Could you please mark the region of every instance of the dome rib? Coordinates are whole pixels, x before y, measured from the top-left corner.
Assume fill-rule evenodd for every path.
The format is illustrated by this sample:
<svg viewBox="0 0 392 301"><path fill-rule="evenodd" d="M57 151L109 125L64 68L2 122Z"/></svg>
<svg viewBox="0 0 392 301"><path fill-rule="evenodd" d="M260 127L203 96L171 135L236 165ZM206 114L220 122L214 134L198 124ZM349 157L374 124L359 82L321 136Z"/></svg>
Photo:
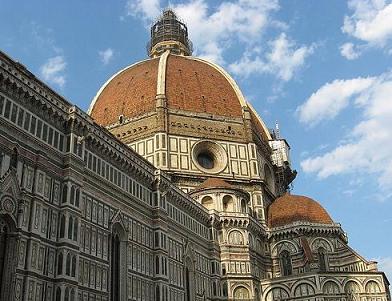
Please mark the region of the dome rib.
<svg viewBox="0 0 392 301"><path fill-rule="evenodd" d="M268 223L270 227L278 227L288 225L297 222L305 222L321 224L335 224L325 209L317 202L309 197L289 194L285 194L273 202L268 208Z"/></svg>

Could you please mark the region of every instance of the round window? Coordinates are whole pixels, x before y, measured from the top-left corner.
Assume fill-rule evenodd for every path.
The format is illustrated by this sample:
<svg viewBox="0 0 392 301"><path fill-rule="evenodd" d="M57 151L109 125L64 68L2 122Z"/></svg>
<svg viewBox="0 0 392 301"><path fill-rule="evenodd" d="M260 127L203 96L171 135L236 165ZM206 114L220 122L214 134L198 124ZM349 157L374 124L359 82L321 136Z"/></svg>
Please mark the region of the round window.
<svg viewBox="0 0 392 301"><path fill-rule="evenodd" d="M214 142L210 141L200 141L193 146L192 157L193 161L198 168L202 171L208 173L218 173L222 171L227 165L227 156L225 151L222 146Z"/></svg>
<svg viewBox="0 0 392 301"><path fill-rule="evenodd" d="M206 169L213 169L214 165L214 159L212 154L208 152L201 152L197 157L197 161L200 165L201 166Z"/></svg>

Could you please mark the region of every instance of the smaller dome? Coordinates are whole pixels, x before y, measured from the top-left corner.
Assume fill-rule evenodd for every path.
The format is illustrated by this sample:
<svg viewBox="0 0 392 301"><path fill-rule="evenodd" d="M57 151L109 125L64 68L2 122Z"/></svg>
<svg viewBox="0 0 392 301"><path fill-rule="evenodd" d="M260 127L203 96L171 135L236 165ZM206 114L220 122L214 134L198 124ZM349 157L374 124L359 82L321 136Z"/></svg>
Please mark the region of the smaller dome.
<svg viewBox="0 0 392 301"><path fill-rule="evenodd" d="M224 180L219 178L209 178L202 183L196 188L198 190L214 188L225 188L232 189L233 187L233 186Z"/></svg>
<svg viewBox="0 0 392 301"><path fill-rule="evenodd" d="M325 209L316 201L308 197L304 196L286 194L273 202L268 208L268 223L270 227L277 227L287 225L296 222L306 222L322 224L333 224L333 221Z"/></svg>

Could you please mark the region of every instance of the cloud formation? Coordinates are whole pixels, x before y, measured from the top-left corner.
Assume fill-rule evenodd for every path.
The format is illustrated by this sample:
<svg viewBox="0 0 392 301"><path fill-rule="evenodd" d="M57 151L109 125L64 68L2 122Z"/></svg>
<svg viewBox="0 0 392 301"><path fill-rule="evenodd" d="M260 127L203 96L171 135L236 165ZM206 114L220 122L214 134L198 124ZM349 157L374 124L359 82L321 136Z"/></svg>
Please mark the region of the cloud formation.
<svg viewBox="0 0 392 301"><path fill-rule="evenodd" d="M287 28L286 24L274 18L273 14L280 9L279 0L236 0L229 2L222 2L214 6L205 0L191 0L184 3L174 4L172 7L188 26L190 37L194 46L194 55L212 61L225 66L229 66L229 70L240 76L246 77L252 74L270 74L284 81L290 80L298 69L304 65L306 58L314 51L314 46L297 46L295 42L290 39L285 32ZM130 15L141 17L152 21L163 6L163 0L129 0L126 8L132 8ZM265 32L268 28L278 29L281 33L269 42L267 49L261 49L262 40ZM230 59L228 54L230 49L239 49L240 57L233 57L231 52ZM260 56L260 50L266 51L265 55Z"/></svg>
<svg viewBox="0 0 392 301"><path fill-rule="evenodd" d="M268 43L270 48L264 57L260 57L254 50L253 53L246 52L241 59L229 65L229 70L235 74L240 76L247 77L252 74L258 74L266 73L274 75L284 81L291 80L297 70L303 66L306 58L314 52L315 45L305 46L305 45L298 47L294 41L290 40L285 33L281 33L279 37Z"/></svg>
<svg viewBox="0 0 392 301"><path fill-rule="evenodd" d="M300 122L308 125L313 126L326 119L332 119L338 115L341 111L349 105L350 100L359 95L363 96L362 92L366 91L374 81L374 78L359 78L347 80L336 80L323 86L310 96L302 105L298 107L296 111L299 117Z"/></svg>
<svg viewBox="0 0 392 301"><path fill-rule="evenodd" d="M342 27L342 31L352 37L362 42L367 47L390 48L390 43L392 40L392 4L391 0L350 0L347 5L352 12L352 15L346 15L344 18L344 22ZM345 56L343 51L341 52L344 57L349 58L353 56ZM359 58L359 53L355 56Z"/></svg>
<svg viewBox="0 0 392 301"><path fill-rule="evenodd" d="M361 119L350 131L341 143L331 150L316 156L308 157L300 163L304 172L316 174L320 178L350 173L359 176L364 174L375 176L382 191L388 191L387 197L391 196L392 188L392 129L391 125L392 115L392 103L389 98L392 93L392 73L388 72L377 77L369 78L357 78L349 80L336 80L323 86L317 91L298 109L300 121L307 123L318 122L324 119L331 119L338 115L345 107L354 106L361 111Z"/></svg>
<svg viewBox="0 0 392 301"><path fill-rule="evenodd" d="M140 16L145 19L150 20L151 20L157 17L160 13L161 9L160 4L160 0L128 0L126 4L126 14L132 16Z"/></svg>
<svg viewBox="0 0 392 301"><path fill-rule="evenodd" d="M61 88L63 88L66 82L66 78L64 72L66 68L67 64L64 57L65 56L59 55L58 56L52 57L47 60L40 68L40 73L44 81L54 84L60 87Z"/></svg>
<svg viewBox="0 0 392 301"><path fill-rule="evenodd" d="M114 55L114 53L113 49L109 48L105 49L107 50L103 50L98 52L101 62L105 65L107 65L112 59Z"/></svg>
<svg viewBox="0 0 392 301"><path fill-rule="evenodd" d="M349 60L354 60L358 58L361 54L361 53L353 43L344 43L340 48L340 52L342 56Z"/></svg>

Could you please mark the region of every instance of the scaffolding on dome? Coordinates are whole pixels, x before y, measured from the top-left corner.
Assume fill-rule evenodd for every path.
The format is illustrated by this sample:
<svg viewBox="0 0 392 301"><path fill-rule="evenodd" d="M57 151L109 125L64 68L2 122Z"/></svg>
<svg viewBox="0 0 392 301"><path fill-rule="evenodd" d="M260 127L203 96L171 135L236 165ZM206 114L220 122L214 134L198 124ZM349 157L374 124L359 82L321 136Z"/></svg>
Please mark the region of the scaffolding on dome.
<svg viewBox="0 0 392 301"><path fill-rule="evenodd" d="M154 47L159 43L172 41L176 42L180 42L185 48L186 55L191 55L193 50L193 46L191 42L188 37L188 31L187 27L184 22L180 21L175 12L171 9L166 9L160 17L156 21L151 27L151 39L147 45L147 51L149 55L150 55Z"/></svg>

